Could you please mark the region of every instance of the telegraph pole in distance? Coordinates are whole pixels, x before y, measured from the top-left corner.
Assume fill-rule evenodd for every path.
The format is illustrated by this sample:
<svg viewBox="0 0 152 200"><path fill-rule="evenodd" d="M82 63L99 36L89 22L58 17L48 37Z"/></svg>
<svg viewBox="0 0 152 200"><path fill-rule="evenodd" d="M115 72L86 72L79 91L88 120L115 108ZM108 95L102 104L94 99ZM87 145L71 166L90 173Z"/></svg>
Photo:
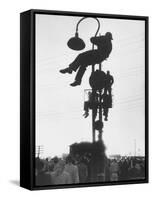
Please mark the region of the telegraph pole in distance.
<svg viewBox="0 0 152 200"><path fill-rule="evenodd" d="M44 149L43 145L38 145L36 148L36 154L39 159L41 155L42 153L43 155Z"/></svg>

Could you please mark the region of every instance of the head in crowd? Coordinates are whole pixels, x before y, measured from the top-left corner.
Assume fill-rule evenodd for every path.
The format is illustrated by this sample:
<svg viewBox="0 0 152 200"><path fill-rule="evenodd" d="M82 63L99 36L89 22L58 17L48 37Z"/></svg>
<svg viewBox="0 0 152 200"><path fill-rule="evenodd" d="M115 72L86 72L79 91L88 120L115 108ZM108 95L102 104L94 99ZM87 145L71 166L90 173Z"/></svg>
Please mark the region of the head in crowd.
<svg viewBox="0 0 152 200"><path fill-rule="evenodd" d="M54 164L57 164L59 160L60 159L56 156L53 158Z"/></svg>
<svg viewBox="0 0 152 200"><path fill-rule="evenodd" d="M69 156L71 155L67 156L66 161L67 164L72 164L73 162L73 160L71 156Z"/></svg>
<svg viewBox="0 0 152 200"><path fill-rule="evenodd" d="M141 169L141 167L139 163L137 163L136 162L135 167L139 172Z"/></svg>
<svg viewBox="0 0 152 200"><path fill-rule="evenodd" d="M54 170L56 173L58 175L62 173L64 169L65 164L63 160L59 160L61 161L57 161L59 162L55 165Z"/></svg>

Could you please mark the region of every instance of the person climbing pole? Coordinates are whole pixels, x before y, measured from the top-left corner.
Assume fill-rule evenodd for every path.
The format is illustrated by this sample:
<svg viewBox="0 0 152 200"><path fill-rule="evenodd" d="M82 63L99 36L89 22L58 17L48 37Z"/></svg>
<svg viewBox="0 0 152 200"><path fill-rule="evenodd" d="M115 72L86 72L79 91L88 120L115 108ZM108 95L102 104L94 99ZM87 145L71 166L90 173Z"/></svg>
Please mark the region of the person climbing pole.
<svg viewBox="0 0 152 200"><path fill-rule="evenodd" d="M105 87L104 92L105 94L109 93L107 94L111 95L112 87L112 86L114 82L114 78L113 77L110 73L110 71L107 71L105 81Z"/></svg>
<svg viewBox="0 0 152 200"><path fill-rule="evenodd" d="M97 114L97 109L99 105L99 101L98 96L99 98L98 94L99 95L95 90L94 94L93 92L89 92L88 95L88 101L85 101L84 104L84 109L85 113L83 115L86 119L89 115L89 109L92 109L94 111L93 114L94 119L96 118Z"/></svg>

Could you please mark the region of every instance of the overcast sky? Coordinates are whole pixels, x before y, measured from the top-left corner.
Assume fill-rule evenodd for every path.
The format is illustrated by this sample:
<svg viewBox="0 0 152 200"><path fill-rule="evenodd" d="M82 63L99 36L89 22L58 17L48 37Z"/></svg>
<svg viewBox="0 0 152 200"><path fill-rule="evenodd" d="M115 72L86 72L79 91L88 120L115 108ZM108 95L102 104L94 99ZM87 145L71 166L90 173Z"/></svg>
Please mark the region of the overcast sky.
<svg viewBox="0 0 152 200"><path fill-rule="evenodd" d="M91 71L91 67L88 67L81 85L73 88L69 84L73 82L75 77L75 73L71 74L60 74L59 70L68 66L80 52L69 49L67 45L69 38L74 36L75 32L75 28L77 23L81 17L61 16L36 14L36 145L43 145L44 149L43 157L50 156L61 155L69 152L69 145L76 142L87 141L92 141L92 127L91 112L88 118L83 118L84 89L90 88L88 81ZM130 20L106 19L98 18L101 24L100 33L104 34L109 30L113 36L113 49L107 61L103 62L103 71L109 70L114 77L115 82L113 86L113 107L109 112L109 117L108 121L104 123L103 139L107 148L107 155L113 154L130 155L134 155L135 151L135 140L137 154L144 155L145 134L144 129L145 129L144 90L145 85L144 81L145 65L145 31L145 21ZM83 21L79 27L79 36L86 42L86 47L83 51L91 49L90 37L94 36L97 28L97 23L94 19L88 18Z"/></svg>

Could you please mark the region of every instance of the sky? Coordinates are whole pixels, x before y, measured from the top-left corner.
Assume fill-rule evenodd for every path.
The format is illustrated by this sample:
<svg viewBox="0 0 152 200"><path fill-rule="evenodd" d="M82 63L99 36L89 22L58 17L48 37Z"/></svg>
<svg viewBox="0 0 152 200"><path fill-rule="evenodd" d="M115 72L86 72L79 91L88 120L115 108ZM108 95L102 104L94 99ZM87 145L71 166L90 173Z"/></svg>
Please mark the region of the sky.
<svg viewBox="0 0 152 200"><path fill-rule="evenodd" d="M83 117L84 89L90 89L89 80L91 73L91 67L89 66L86 71L80 86L72 87L69 84L73 82L76 74L63 74L59 73L59 69L66 68L75 59L78 54L91 49L92 45L90 39L95 33L97 29L97 22L92 18L88 18L81 22L79 26L79 36L85 41L86 45L85 49L81 51L75 51L70 49L67 45L67 41L74 36L77 22L82 18L75 16L60 16L54 15L36 14L36 146L43 145L43 152L42 157L48 157L60 156L64 153L68 153L70 145L76 142L87 141L92 141L92 117L91 112L88 118ZM113 36L112 42L113 46L112 52L107 60L103 62L102 66L103 72L109 70L114 78L114 82L112 91L113 97L113 107L109 111L108 121L104 122L103 139L106 146L106 155L114 154L129 155L135 155L135 143L136 145L136 155L144 155L145 141L145 93L144 89L145 85L145 22L138 20L110 19L98 18L101 25L99 33L103 35L107 32L111 32Z"/></svg>

